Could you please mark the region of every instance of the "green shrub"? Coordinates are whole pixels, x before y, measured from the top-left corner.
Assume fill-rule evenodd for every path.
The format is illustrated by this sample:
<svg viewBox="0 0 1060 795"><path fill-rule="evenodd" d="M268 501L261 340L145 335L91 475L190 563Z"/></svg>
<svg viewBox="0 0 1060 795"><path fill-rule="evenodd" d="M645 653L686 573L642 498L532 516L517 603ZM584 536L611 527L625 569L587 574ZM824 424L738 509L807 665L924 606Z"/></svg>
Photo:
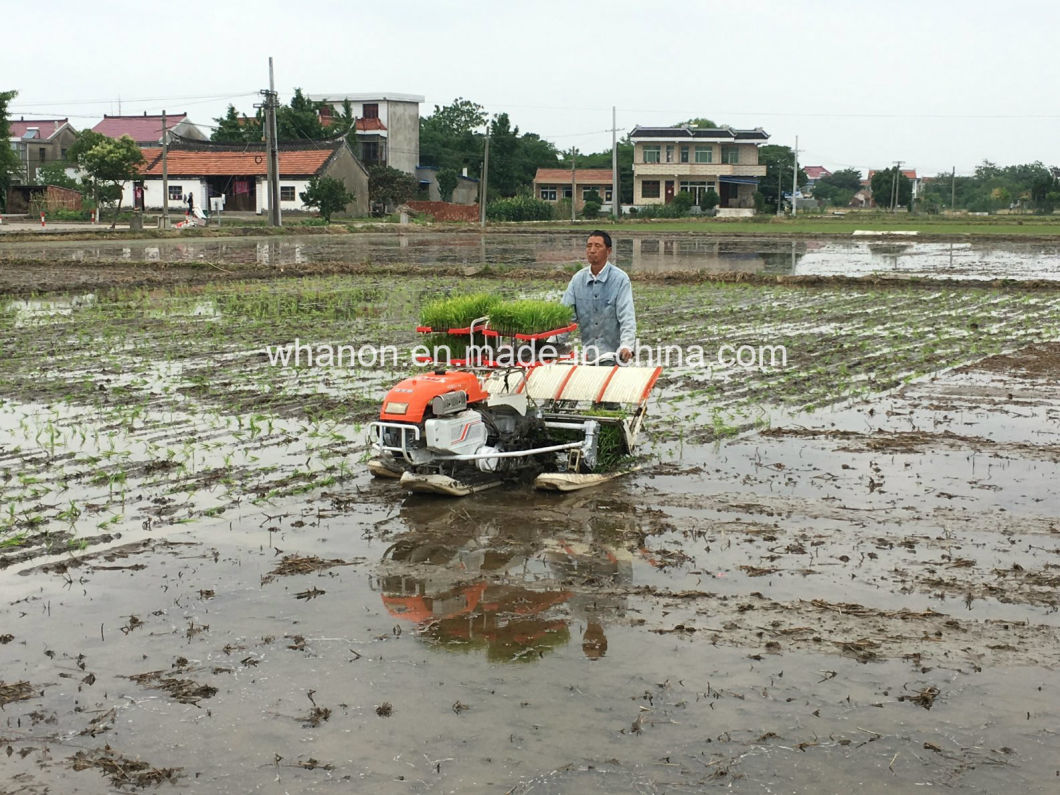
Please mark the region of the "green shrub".
<svg viewBox="0 0 1060 795"><path fill-rule="evenodd" d="M717 207L720 202L720 198L717 192L712 188L702 192L700 199L699 206L702 210L708 211Z"/></svg>
<svg viewBox="0 0 1060 795"><path fill-rule="evenodd" d="M600 202L596 201L587 200L583 206L582 215L584 219L593 219L597 218L600 212L602 205Z"/></svg>
<svg viewBox="0 0 1060 795"><path fill-rule="evenodd" d="M690 192L682 190L675 195L670 205L678 210L682 216L687 214L694 203L694 199Z"/></svg>
<svg viewBox="0 0 1060 795"><path fill-rule="evenodd" d="M492 221L506 221L511 222L552 220L553 208L551 203L525 196L518 196L512 198L493 201L486 206L486 218Z"/></svg>

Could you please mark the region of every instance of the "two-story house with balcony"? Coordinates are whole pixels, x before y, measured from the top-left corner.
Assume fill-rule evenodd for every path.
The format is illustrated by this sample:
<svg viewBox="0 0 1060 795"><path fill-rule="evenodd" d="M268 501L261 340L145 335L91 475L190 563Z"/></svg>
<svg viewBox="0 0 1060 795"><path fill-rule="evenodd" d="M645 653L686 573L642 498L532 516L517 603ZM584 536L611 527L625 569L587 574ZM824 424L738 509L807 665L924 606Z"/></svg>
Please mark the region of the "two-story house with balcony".
<svg viewBox="0 0 1060 795"><path fill-rule="evenodd" d="M645 206L669 203L680 190L689 192L697 203L704 192L713 189L720 198L719 208L723 210L734 209L753 210L758 179L766 175L766 166L758 163L758 148L770 138L761 128L738 130L729 127L705 128L686 125L675 127L643 127L638 125L629 133L634 145L634 206Z"/></svg>
<svg viewBox="0 0 1060 795"><path fill-rule="evenodd" d="M308 99L325 104L320 111L321 122L326 125L343 112L344 103L348 101L355 123L359 159L367 166L383 164L415 176L419 160L419 106L424 100L424 96L398 93L360 93L348 94L336 93L332 94L311 94Z"/></svg>

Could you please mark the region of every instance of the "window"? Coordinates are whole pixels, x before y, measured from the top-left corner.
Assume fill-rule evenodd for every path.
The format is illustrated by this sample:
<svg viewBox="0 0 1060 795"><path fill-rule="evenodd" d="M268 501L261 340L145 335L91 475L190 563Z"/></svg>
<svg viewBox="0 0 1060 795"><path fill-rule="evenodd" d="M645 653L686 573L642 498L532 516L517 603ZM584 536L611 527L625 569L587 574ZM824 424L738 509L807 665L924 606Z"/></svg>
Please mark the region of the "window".
<svg viewBox="0 0 1060 795"><path fill-rule="evenodd" d="M361 144L362 162L370 164L382 162L382 147L378 141L363 141Z"/></svg>
<svg viewBox="0 0 1060 795"><path fill-rule="evenodd" d="M295 201L295 186L280 186L280 201Z"/></svg>
<svg viewBox="0 0 1060 795"><path fill-rule="evenodd" d="M660 155L661 147L658 145L653 145L651 146L645 146L643 150L644 163L660 163Z"/></svg>
<svg viewBox="0 0 1060 795"><path fill-rule="evenodd" d="M646 180L641 183L641 194L642 198L659 198L660 194L660 181L656 180Z"/></svg>
<svg viewBox="0 0 1060 795"><path fill-rule="evenodd" d="M666 162L669 163L673 162L674 156L674 145L666 145Z"/></svg>
<svg viewBox="0 0 1060 795"><path fill-rule="evenodd" d="M695 163L706 163L708 164L713 162L713 147L707 146L695 146Z"/></svg>
<svg viewBox="0 0 1060 795"><path fill-rule="evenodd" d="M39 147L39 162L45 162L46 158L46 151L47 151L45 147Z"/></svg>
<svg viewBox="0 0 1060 795"><path fill-rule="evenodd" d="M722 155L722 163L729 164L739 164L739 146L722 146L721 157Z"/></svg>
<svg viewBox="0 0 1060 795"><path fill-rule="evenodd" d="M542 187L540 190L540 199L546 201L557 201L557 191L555 187Z"/></svg>
<svg viewBox="0 0 1060 795"><path fill-rule="evenodd" d="M569 186L565 186L563 189L563 199L571 199L573 194L573 188Z"/></svg>
<svg viewBox="0 0 1060 795"><path fill-rule="evenodd" d="M708 184L704 181L682 181L679 186L681 191L686 191L691 194L696 204L699 204L702 194L708 189Z"/></svg>
<svg viewBox="0 0 1060 795"><path fill-rule="evenodd" d="M363 105L363 118L370 118L375 119L379 118L378 111L378 103L367 103Z"/></svg>
<svg viewBox="0 0 1060 795"><path fill-rule="evenodd" d="M595 191L599 196L599 190L595 187L589 186L591 187L582 187L582 201L588 200L590 194Z"/></svg>
<svg viewBox="0 0 1060 795"><path fill-rule="evenodd" d="M690 163L690 154L688 145L680 145L680 163Z"/></svg>
<svg viewBox="0 0 1060 795"><path fill-rule="evenodd" d="M604 190L604 198L605 202L610 203L612 200L613 194L612 189L609 187Z"/></svg>
<svg viewBox="0 0 1060 795"><path fill-rule="evenodd" d="M179 201L183 200L183 190L182 185L176 185L172 183L168 185L168 195L169 199Z"/></svg>

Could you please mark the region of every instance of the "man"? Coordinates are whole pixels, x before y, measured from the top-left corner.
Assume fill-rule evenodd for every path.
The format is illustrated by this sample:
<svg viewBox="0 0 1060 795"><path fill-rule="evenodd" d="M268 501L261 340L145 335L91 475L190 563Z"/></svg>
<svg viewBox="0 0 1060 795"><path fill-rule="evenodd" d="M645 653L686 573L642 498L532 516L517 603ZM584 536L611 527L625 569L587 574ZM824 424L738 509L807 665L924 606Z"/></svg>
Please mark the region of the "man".
<svg viewBox="0 0 1060 795"><path fill-rule="evenodd" d="M583 350L589 361L616 355L623 364L632 359L636 336L636 324L631 285L628 275L610 262L612 243L609 234L603 231L592 231L587 238L586 257L589 264L572 277L562 299L562 303L573 308L580 331Z"/></svg>

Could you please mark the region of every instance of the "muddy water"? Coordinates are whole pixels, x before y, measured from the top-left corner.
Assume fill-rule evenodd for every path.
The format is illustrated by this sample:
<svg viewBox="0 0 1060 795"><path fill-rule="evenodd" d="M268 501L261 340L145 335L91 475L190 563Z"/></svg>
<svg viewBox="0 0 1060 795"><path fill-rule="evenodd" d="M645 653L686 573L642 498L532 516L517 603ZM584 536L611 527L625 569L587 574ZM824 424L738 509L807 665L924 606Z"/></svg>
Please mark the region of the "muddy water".
<svg viewBox="0 0 1060 795"><path fill-rule="evenodd" d="M855 276L878 274L963 279L1060 279L1060 244L1036 242L994 242L986 244L966 242L920 242L882 238L838 240L780 240L737 238L690 234L653 236L645 232L629 235L614 233L617 264L634 272L702 271ZM41 257L69 261L123 260L135 262L178 262L251 263L280 265L340 261L434 265L513 265L523 267L549 267L581 263L582 234L540 232L532 234L400 234L396 233L272 238L229 238L91 243L77 242L20 243L3 245L9 256Z"/></svg>
<svg viewBox="0 0 1060 795"><path fill-rule="evenodd" d="M392 483L357 476L332 489L233 509L163 533L129 533L104 551L9 567L0 579L0 655L4 700L0 792L106 792L152 785L151 773L193 790L216 792L775 792L914 791L931 785L967 792L1050 792L1057 778L1060 632L1056 595L1057 540L1060 394L1052 380L973 368L909 385L882 400L796 419L715 447L672 447L653 469L593 491L558 497L513 487L455 501L403 495Z"/></svg>

